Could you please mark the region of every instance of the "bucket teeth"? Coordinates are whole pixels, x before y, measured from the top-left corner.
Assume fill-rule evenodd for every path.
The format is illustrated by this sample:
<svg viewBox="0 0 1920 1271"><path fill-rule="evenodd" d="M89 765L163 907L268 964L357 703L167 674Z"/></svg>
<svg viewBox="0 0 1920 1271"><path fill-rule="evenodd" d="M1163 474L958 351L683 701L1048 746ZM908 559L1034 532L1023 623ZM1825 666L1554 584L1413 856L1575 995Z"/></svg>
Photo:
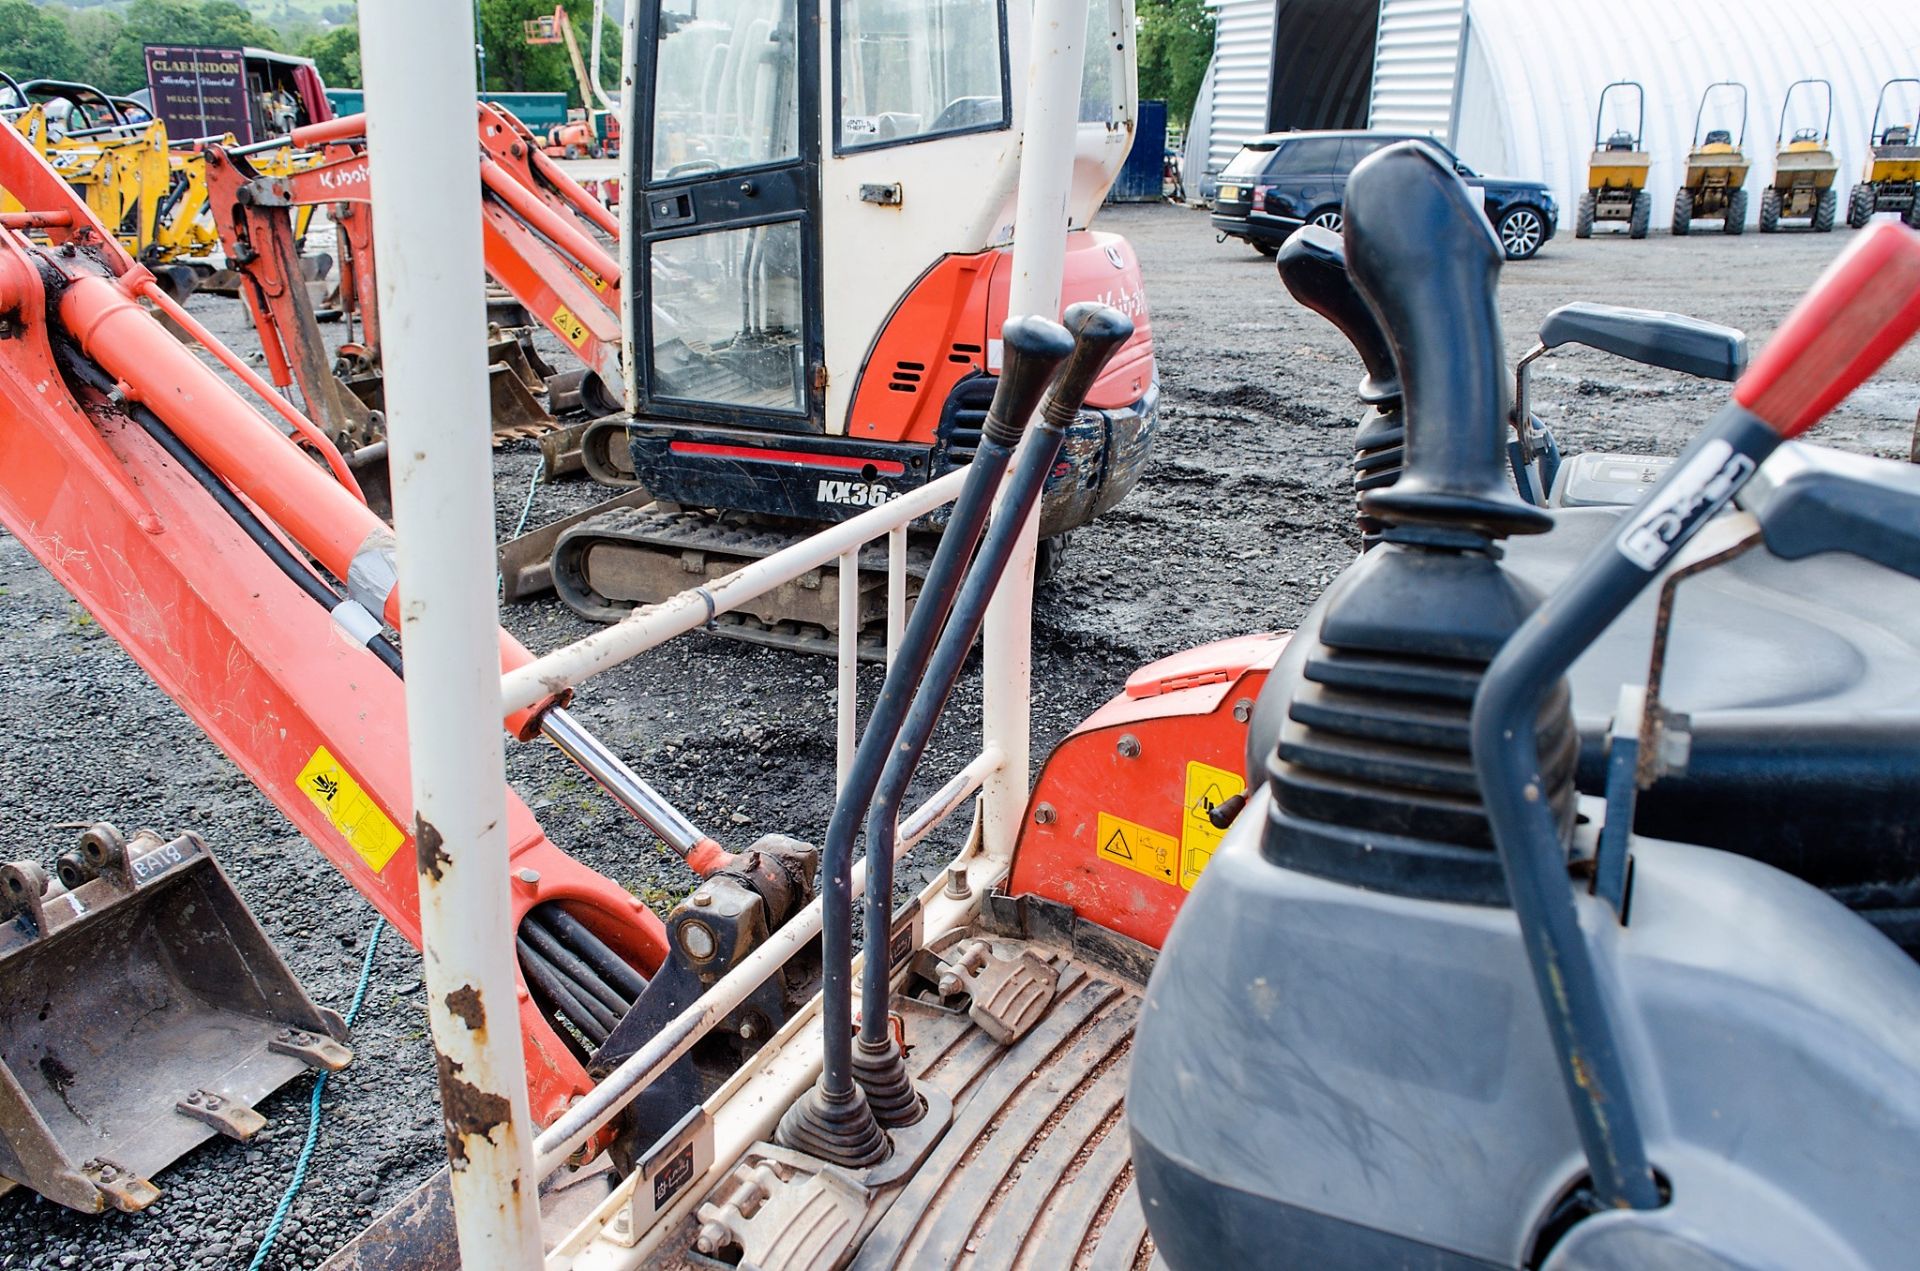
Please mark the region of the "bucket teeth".
<svg viewBox="0 0 1920 1271"><path fill-rule="evenodd" d="M327 1036L297 1028L284 1028L269 1041L268 1048L271 1052L295 1057L314 1068L335 1072L344 1068L351 1062L352 1052L348 1047Z"/></svg>
<svg viewBox="0 0 1920 1271"><path fill-rule="evenodd" d="M82 1172L114 1208L129 1213L136 1213L150 1206L160 1196L160 1191L151 1181L112 1161L95 1157L83 1165Z"/></svg>
<svg viewBox="0 0 1920 1271"><path fill-rule="evenodd" d="M266 1124L266 1118L245 1102L205 1089L198 1089L189 1093L174 1106L176 1112L208 1124L227 1137L240 1141L247 1141Z"/></svg>

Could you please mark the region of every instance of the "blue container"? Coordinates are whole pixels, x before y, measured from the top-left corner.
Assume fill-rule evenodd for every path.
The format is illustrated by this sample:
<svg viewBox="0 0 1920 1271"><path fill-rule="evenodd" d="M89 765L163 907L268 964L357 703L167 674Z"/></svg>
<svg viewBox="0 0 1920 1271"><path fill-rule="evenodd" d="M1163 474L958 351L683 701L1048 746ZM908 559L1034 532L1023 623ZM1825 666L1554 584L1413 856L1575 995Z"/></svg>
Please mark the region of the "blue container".
<svg viewBox="0 0 1920 1271"><path fill-rule="evenodd" d="M1162 100L1147 100L1138 102L1135 131L1132 146L1109 195L1111 202L1159 202L1163 197L1167 112L1166 102Z"/></svg>

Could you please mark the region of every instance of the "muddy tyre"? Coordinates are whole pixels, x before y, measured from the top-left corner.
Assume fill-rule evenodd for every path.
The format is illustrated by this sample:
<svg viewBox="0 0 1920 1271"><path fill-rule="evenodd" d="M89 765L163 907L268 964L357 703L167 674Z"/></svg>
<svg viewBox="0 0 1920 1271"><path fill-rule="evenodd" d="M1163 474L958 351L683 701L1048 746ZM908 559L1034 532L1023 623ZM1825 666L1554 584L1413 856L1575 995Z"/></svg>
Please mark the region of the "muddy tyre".
<svg viewBox="0 0 1920 1271"><path fill-rule="evenodd" d="M1722 233L1729 235L1739 235L1744 233L1748 203L1748 192L1743 189L1733 192L1729 197L1728 204L1723 218Z"/></svg>
<svg viewBox="0 0 1920 1271"><path fill-rule="evenodd" d="M1581 196L1577 206L1574 233L1576 239L1589 239L1592 234L1595 218L1595 195L1590 191Z"/></svg>
<svg viewBox="0 0 1920 1271"><path fill-rule="evenodd" d="M1685 236L1689 233L1694 203L1692 192L1684 187L1676 192L1673 208L1671 233L1676 236Z"/></svg>
<svg viewBox="0 0 1920 1271"><path fill-rule="evenodd" d="M1847 223L1851 228L1860 229L1866 226L1874 213L1875 197L1873 188L1864 183L1854 185L1850 194L1847 218Z"/></svg>
<svg viewBox="0 0 1920 1271"><path fill-rule="evenodd" d="M1835 225L1838 206L1838 196L1837 189L1830 187L1820 193L1811 220L1811 228L1816 232L1824 233L1831 232Z"/></svg>
<svg viewBox="0 0 1920 1271"><path fill-rule="evenodd" d="M1651 194L1644 190L1635 193L1631 209L1629 223L1629 237L1633 239L1646 239L1650 227L1652 200Z"/></svg>
<svg viewBox="0 0 1920 1271"><path fill-rule="evenodd" d="M1911 228L1920 230L1920 197L1916 197L1915 201L1908 206L1903 215L1904 223Z"/></svg>
<svg viewBox="0 0 1920 1271"><path fill-rule="evenodd" d="M1758 227L1760 233L1775 233L1779 228L1781 213L1781 200L1777 191L1770 188L1763 192L1761 200Z"/></svg>

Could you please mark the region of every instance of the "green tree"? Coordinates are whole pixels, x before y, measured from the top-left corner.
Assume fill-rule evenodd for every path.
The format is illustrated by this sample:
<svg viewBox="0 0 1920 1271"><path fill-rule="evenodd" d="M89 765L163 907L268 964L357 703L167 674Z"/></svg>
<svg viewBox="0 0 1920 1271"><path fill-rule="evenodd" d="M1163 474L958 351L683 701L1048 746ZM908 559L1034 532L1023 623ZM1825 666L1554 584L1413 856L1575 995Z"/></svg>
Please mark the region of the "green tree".
<svg viewBox="0 0 1920 1271"><path fill-rule="evenodd" d="M1137 0L1137 47L1139 96L1143 99L1162 99L1167 102L1170 121L1184 126L1190 118L1214 46L1215 18L1202 0Z"/></svg>
<svg viewBox="0 0 1920 1271"><path fill-rule="evenodd" d="M114 44L119 38L123 23L118 14L99 6L65 14L67 27L79 53L81 69L77 77L83 82L98 85L107 84L109 65ZM144 81L134 88L144 86Z"/></svg>
<svg viewBox="0 0 1920 1271"><path fill-rule="evenodd" d="M313 59L323 81L328 87L361 88L361 69L358 25L349 23L310 37L299 48L300 55Z"/></svg>
<svg viewBox="0 0 1920 1271"><path fill-rule="evenodd" d="M0 57L5 57L0 67L21 81L31 78L78 79L84 72L84 60L60 14L39 8L29 0L0 0Z"/></svg>
<svg viewBox="0 0 1920 1271"><path fill-rule="evenodd" d="M566 91L571 105L582 105L582 86L577 82L565 44L529 45L525 39L525 22L555 12L555 0L478 0L479 36L486 49L486 88L491 91ZM602 83L617 82L620 63L619 21L610 19L602 27ZM567 11L585 64L591 56L586 27L591 21L591 0L581 0L573 6L582 12Z"/></svg>

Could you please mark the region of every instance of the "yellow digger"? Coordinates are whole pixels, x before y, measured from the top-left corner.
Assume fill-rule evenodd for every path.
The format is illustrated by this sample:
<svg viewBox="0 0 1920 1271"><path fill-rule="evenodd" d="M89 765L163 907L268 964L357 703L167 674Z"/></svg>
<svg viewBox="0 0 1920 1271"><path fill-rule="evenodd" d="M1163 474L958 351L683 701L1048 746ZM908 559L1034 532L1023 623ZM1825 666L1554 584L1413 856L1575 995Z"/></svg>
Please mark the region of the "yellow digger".
<svg viewBox="0 0 1920 1271"><path fill-rule="evenodd" d="M1652 156L1644 149L1645 89L1634 81L1616 81L1603 88L1596 117L1594 150L1589 162L1587 189L1579 201L1575 225L1575 238L1589 238L1597 221L1626 221L1629 238L1645 239L1649 228L1653 200L1646 187ZM1619 126L1606 133L1608 98L1617 90L1631 89L1636 103L1636 123L1631 131Z"/></svg>
<svg viewBox="0 0 1920 1271"><path fill-rule="evenodd" d="M1920 187L1920 105L1916 105L1912 118L1882 123L1887 110L1889 92L1899 85L1910 85L1920 97L1920 79L1896 78L1882 86L1870 132L1870 156L1862 181L1853 186L1849 201L1847 224L1856 229L1864 227L1876 212L1897 212L1908 226L1920 229L1920 199L1916 199L1916 189Z"/></svg>
<svg viewBox="0 0 1920 1271"><path fill-rule="evenodd" d="M1758 223L1761 233L1777 232L1783 218L1807 219L1813 232L1830 232L1835 224L1838 205L1837 187L1838 161L1830 147L1832 84L1824 79L1802 79L1789 86L1783 103L1776 143L1775 173L1772 184L1762 192ZM1787 132L1796 89L1824 89L1825 113L1821 127L1799 126Z"/></svg>
<svg viewBox="0 0 1920 1271"><path fill-rule="evenodd" d="M1685 176L1675 198L1671 229L1675 236L1687 236L1695 219L1722 219L1722 232L1736 236L1744 231L1748 200L1744 187L1750 164L1743 151L1748 99L1746 86L1732 80L1708 85L1700 100ZM1731 122L1731 101L1737 93L1738 128L1707 126L1709 106L1714 107L1713 123Z"/></svg>

